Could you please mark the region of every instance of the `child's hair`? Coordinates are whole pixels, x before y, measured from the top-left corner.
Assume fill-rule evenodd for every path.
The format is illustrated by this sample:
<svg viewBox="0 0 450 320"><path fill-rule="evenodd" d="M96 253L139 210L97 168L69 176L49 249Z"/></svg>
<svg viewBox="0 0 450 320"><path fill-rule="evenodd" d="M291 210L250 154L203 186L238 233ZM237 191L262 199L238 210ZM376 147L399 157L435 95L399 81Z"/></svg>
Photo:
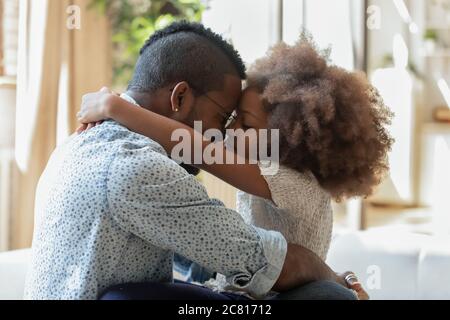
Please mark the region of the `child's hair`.
<svg viewBox="0 0 450 320"><path fill-rule="evenodd" d="M385 127L390 124L393 114L384 104L378 92L368 81L366 76L362 73L349 72L336 66L329 64L329 51L319 51L310 36L303 32L299 41L292 46L282 43L272 48L267 56L257 61L248 73L248 85L256 88L261 92L269 114L269 129L280 129L280 163L301 172L309 170L315 175L321 185L336 201L357 196L368 197L379 183L388 169L388 154L394 141Z"/></svg>

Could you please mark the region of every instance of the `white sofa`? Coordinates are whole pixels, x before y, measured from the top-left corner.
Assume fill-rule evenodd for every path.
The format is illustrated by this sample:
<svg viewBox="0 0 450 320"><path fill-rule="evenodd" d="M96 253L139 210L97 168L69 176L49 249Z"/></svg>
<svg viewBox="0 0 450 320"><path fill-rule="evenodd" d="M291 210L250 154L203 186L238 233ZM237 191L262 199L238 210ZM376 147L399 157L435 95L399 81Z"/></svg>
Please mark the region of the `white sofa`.
<svg viewBox="0 0 450 320"><path fill-rule="evenodd" d="M2 253L0 255L0 300L22 300L26 273L29 262L30 254L30 250L20 250L22 251L17 251Z"/></svg>
<svg viewBox="0 0 450 320"><path fill-rule="evenodd" d="M382 229L366 232L342 234L334 238L328 261L333 270L346 271L350 270L356 272L374 300L388 299L405 299L409 300L420 299L450 299L450 237L442 238L413 234L392 229ZM23 290L26 272L29 261L29 250L18 251L0 254L0 300L19 300L23 298Z"/></svg>
<svg viewBox="0 0 450 320"><path fill-rule="evenodd" d="M357 274L373 300L450 300L450 236L444 237L438 237L411 233L406 231L402 231L397 228L382 228L360 233L351 233L338 236L334 240L328 258L328 264L336 271L353 271Z"/></svg>

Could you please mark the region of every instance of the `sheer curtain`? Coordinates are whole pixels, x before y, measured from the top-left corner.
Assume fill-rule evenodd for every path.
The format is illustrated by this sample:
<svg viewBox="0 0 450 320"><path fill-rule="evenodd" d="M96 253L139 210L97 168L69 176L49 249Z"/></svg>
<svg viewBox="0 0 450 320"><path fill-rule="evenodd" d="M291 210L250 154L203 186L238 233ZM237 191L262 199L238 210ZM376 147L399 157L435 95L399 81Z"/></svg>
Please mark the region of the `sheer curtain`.
<svg viewBox="0 0 450 320"><path fill-rule="evenodd" d="M11 248L21 248L30 246L33 226L34 197L37 183L50 155L58 143L67 138L76 127L76 113L79 107L82 94L88 91L97 90L104 85L109 85L111 77L110 44L109 26L107 20L98 13L87 9L89 0L20 0L19 34L19 48L17 88L16 139L15 151L18 170L14 180ZM80 22L79 27L72 23L74 19Z"/></svg>

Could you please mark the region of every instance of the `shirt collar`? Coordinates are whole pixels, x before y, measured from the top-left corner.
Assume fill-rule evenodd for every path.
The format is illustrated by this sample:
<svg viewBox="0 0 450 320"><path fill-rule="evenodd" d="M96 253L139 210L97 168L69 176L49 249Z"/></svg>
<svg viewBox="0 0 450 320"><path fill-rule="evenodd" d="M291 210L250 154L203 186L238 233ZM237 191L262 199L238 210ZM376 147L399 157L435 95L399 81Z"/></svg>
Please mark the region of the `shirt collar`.
<svg viewBox="0 0 450 320"><path fill-rule="evenodd" d="M121 98L135 105L140 107L140 105L131 97L125 93L124 93L120 95Z"/></svg>

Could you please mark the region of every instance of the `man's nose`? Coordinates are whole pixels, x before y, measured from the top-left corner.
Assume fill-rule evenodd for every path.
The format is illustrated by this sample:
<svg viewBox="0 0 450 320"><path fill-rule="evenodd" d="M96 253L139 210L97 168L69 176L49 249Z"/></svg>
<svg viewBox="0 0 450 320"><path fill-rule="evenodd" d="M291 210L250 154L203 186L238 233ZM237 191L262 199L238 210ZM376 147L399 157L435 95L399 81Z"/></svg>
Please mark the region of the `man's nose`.
<svg viewBox="0 0 450 320"><path fill-rule="evenodd" d="M238 118L226 129L224 137L225 140L224 140L226 144L228 144L232 142L236 143L237 136L233 133L234 132L237 130L242 128L242 123L240 119ZM227 132L227 130L233 131L231 132Z"/></svg>

